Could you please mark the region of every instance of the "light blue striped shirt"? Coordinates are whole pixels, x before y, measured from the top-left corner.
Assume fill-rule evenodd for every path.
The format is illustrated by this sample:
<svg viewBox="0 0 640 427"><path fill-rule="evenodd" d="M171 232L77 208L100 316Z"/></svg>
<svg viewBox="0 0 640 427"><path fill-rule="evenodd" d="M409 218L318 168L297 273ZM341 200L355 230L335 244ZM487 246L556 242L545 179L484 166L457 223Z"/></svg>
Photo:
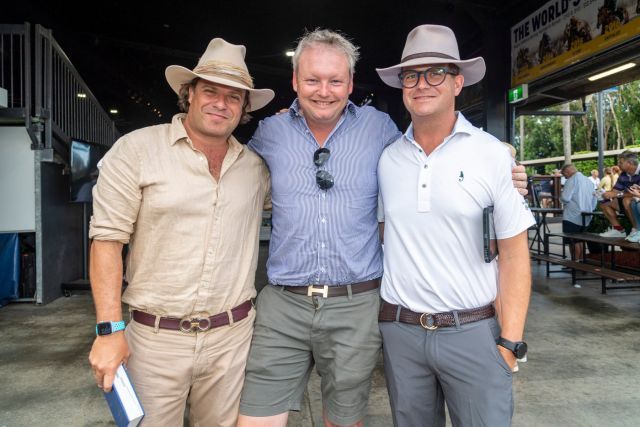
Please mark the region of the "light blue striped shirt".
<svg viewBox="0 0 640 427"><path fill-rule="evenodd" d="M349 102L340 120L323 145L332 153L322 168L333 175L336 184L328 190L321 190L316 183L317 168L313 162L314 152L320 147L299 111L299 107L296 99L287 113L273 116L262 121L248 145L265 160L270 170L272 182L272 231L267 269L270 284L301 285L318 284L341 285L373 279L382 276L382 257L377 222L377 200L378 196L377 165L383 149L402 135L388 115L368 106L359 107Z"/></svg>
<svg viewBox="0 0 640 427"><path fill-rule="evenodd" d="M595 196L592 182L580 172L576 172L573 176L566 180L561 196L561 200L564 204L563 216L563 220L571 222L577 225L582 225L582 217L581 212L585 211L589 212L593 211L597 201ZM591 216L586 216L585 225L589 225L591 220Z"/></svg>

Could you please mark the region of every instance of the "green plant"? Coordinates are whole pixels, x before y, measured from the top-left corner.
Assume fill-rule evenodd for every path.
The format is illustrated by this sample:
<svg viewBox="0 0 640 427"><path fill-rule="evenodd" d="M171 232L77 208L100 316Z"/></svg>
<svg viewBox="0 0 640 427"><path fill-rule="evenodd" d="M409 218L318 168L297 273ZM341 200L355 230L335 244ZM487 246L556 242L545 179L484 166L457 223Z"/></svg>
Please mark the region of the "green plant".
<svg viewBox="0 0 640 427"><path fill-rule="evenodd" d="M588 226L586 230L587 232L594 233L598 234L606 231L610 226L608 219L603 215L593 215L591 222ZM600 211L599 206L595 209Z"/></svg>

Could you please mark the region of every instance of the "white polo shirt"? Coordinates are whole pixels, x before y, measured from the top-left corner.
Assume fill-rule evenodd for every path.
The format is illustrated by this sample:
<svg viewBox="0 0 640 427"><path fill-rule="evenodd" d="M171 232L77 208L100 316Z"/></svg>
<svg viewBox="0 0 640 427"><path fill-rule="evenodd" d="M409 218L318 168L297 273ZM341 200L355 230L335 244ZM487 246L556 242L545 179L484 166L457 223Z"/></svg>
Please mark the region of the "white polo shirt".
<svg viewBox="0 0 640 427"><path fill-rule="evenodd" d="M481 307L494 301L497 295L498 278L496 261L484 263L482 209L493 205L497 239L505 239L517 235L535 223L527 203L514 187L511 178L512 158L500 141L472 125L458 112L457 119L452 133L428 157L413 138L412 124L403 136L384 151L378 164L378 174L380 193L380 220L385 222L384 251L384 272L381 291L382 298L391 304L398 304L417 312L440 312Z"/></svg>

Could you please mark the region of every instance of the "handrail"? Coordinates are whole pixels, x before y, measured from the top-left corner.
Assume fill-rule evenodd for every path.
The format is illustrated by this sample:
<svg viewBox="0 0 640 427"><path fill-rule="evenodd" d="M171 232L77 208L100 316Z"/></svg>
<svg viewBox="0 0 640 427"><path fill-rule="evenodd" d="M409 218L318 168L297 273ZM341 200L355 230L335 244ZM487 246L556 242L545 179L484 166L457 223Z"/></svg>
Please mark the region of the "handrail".
<svg viewBox="0 0 640 427"><path fill-rule="evenodd" d="M17 116L25 120L26 126L29 122L31 103L31 67L30 42L30 24L0 24L0 86L8 91L7 109Z"/></svg>
<svg viewBox="0 0 640 427"><path fill-rule="evenodd" d="M120 135L114 123L52 35L52 31L39 25L24 25L0 24L0 86L8 90L8 110L0 110L0 115L24 117L25 125L33 140L33 149L55 149L69 143L71 139L79 139L110 147Z"/></svg>
<svg viewBox="0 0 640 427"><path fill-rule="evenodd" d="M35 111L50 119L44 131L50 135L55 133L58 138L68 142L71 138L80 139L107 146L112 145L118 137L118 133L113 122L52 35L50 30L44 28L39 25L35 25L35 38L40 41L40 45L36 50L36 62L40 64L40 68L36 66L36 78L42 79L41 84L35 86L39 89L36 98ZM45 144L47 149L52 146ZM45 141L52 141L49 137Z"/></svg>

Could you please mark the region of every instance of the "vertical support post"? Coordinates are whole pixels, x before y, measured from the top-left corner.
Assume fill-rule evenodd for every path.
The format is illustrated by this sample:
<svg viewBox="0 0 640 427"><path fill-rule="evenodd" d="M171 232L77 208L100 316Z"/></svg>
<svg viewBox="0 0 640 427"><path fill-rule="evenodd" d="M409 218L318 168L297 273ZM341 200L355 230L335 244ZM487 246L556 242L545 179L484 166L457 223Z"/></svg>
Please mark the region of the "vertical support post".
<svg viewBox="0 0 640 427"><path fill-rule="evenodd" d="M487 63L487 68L493 71L487 73L483 79L484 93L485 119L486 125L485 130L493 135L501 141L506 141L510 133L510 121L512 117L507 110L507 102L506 98L510 79L510 67L505 64L510 64L509 55L509 47L510 41L509 30L504 21L493 16L477 16L476 20L482 29L482 34L485 48L481 54Z"/></svg>
<svg viewBox="0 0 640 427"><path fill-rule="evenodd" d="M602 173L604 166L604 146L603 148L604 140L604 122L603 101L603 97L602 92L598 92L597 97L597 120L598 142L598 170Z"/></svg>

